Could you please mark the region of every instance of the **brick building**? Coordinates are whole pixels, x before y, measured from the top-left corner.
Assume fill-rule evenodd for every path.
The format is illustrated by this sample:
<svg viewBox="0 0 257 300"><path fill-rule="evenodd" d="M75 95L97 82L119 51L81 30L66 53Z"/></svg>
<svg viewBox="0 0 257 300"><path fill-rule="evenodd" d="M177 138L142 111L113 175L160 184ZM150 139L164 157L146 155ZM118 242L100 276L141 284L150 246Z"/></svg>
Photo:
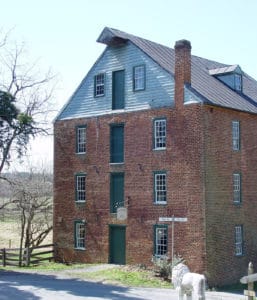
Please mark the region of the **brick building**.
<svg viewBox="0 0 257 300"><path fill-rule="evenodd" d="M106 44L106 48L57 117L54 124L54 240L58 245L57 259L66 261L103 262L126 264L151 264L152 255L160 256L175 253L183 256L192 271L205 273L210 285L235 282L245 273L250 260L257 265L257 210L256 206L257 166L257 82L249 76L237 65L227 65L192 55L190 42L183 40L176 42L174 49L110 28L105 28L97 41ZM172 237L172 222L162 218L174 216L187 222L174 222L174 234Z"/></svg>

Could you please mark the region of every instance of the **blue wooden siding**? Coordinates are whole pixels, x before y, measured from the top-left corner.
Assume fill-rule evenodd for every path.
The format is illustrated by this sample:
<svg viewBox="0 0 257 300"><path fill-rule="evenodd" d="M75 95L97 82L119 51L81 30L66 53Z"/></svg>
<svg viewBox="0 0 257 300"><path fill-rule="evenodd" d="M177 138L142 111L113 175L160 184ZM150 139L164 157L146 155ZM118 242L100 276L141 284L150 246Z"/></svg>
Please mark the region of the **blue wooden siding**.
<svg viewBox="0 0 257 300"><path fill-rule="evenodd" d="M191 91L189 89L185 87L184 90L184 103L187 104L197 103L201 103L203 102L202 99L201 99Z"/></svg>
<svg viewBox="0 0 257 300"><path fill-rule="evenodd" d="M143 52L133 44L129 42L124 46L118 47L107 47L104 52L89 72L68 102L64 107L57 118L57 120L102 115L116 112L140 110L174 105L174 80L173 76L164 70ZM112 110L112 72L125 69L125 108L121 110ZM133 92L133 67L141 64L145 65L146 73L146 87L144 91ZM101 97L94 97L94 76L99 73L105 73L105 95Z"/></svg>

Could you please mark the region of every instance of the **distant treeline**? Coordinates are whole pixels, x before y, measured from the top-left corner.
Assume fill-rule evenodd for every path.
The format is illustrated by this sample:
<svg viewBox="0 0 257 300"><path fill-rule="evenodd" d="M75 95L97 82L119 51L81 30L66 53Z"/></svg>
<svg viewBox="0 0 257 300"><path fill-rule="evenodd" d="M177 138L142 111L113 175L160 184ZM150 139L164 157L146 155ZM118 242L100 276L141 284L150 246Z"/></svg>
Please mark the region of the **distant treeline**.
<svg viewBox="0 0 257 300"><path fill-rule="evenodd" d="M48 174L25 172L17 172L13 173L5 173L1 174L1 176L9 180L6 180L0 179L0 198L8 198L10 197L12 193L12 189L10 187L10 183L25 180L44 180L45 182L49 182L49 184L53 184L53 174L47 173Z"/></svg>

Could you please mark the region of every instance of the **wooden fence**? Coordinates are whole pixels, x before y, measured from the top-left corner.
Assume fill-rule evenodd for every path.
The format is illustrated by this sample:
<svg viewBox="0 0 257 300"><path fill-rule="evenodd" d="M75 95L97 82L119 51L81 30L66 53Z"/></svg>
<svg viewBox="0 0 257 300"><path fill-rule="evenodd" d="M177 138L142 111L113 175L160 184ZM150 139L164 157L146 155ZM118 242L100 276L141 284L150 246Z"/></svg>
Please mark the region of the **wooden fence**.
<svg viewBox="0 0 257 300"><path fill-rule="evenodd" d="M18 248L6 248L0 249L0 265L4 266L29 266L32 264L40 264L41 262L46 260L50 261L50 260L54 259L54 251L55 245L53 244L46 244L48 245L44 245L33 248L23 248L22 251L22 255L20 255L20 249Z"/></svg>

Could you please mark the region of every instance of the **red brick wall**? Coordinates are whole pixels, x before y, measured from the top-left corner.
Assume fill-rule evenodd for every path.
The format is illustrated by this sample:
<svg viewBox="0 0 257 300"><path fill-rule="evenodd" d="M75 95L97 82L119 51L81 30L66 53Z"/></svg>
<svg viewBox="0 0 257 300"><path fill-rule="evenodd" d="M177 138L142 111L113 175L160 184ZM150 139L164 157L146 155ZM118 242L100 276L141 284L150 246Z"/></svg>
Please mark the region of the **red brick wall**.
<svg viewBox="0 0 257 300"><path fill-rule="evenodd" d="M256 233L257 223L256 219L257 213L256 202L257 162L257 149L256 145L257 137L257 129L256 116L250 114L219 108L206 107L205 112L205 145L206 149L205 154L205 178L206 186L205 190L206 204L206 225L207 263L207 273L210 285L215 284L221 285L239 281L242 276L246 275L249 261L253 261L257 267L256 251L257 247L257 237ZM233 172L241 172L242 176L242 205L237 205L233 204L233 195L232 176ZM234 225L244 225L244 256L238 258L234 254L235 247L234 230ZM241 133L241 150L237 152L232 150L232 120L239 120Z"/></svg>
<svg viewBox="0 0 257 300"><path fill-rule="evenodd" d="M55 122L55 165L54 240L62 250L59 253L61 259L89 262L108 262L109 248L109 224L126 224L126 264L150 264L153 251L153 225L160 224L159 217L167 216L188 217L188 223L175 223L175 253L183 256L193 272L205 272L210 286L233 282L237 282L240 277L246 274L247 266L251 259L257 267L256 254L257 245L256 224L256 215L257 149L256 145L257 135L256 116L225 109L196 105L190 105L181 110L167 108L116 115L116 114L95 118L60 121ZM125 173L125 205L128 209L128 217L126 221L118 221L115 215L110 215L110 172L121 171ZM124 122L125 164L118 166L109 165L110 149L110 124ZM153 171L167 170L167 205L158 206L153 204ZM152 143L153 118L167 117L167 150L154 152ZM78 172L86 172L87 197L86 205L75 205L74 175ZM74 250L74 240L73 223L74 219L86 219L86 251ZM75 155L75 125L87 124L87 153L83 155ZM244 224L245 255L241 257L234 256L234 226L238 224ZM234 205L232 199L232 173L239 170L242 174L242 204L238 206ZM241 125L241 151L232 152L232 139L231 124L232 120L239 120ZM171 224L169 223L169 253L171 256Z"/></svg>
<svg viewBox="0 0 257 300"><path fill-rule="evenodd" d="M118 223L126 224L126 263L134 263L151 264L151 259L153 252L153 226L160 223L158 218L174 215L178 217L188 217L188 222L175 224L175 251L186 258L190 267L197 272L205 269L204 219L203 190L203 181L201 169L202 159L201 106L194 105L186 108L181 112L170 108L137 112L117 115L116 114L94 118L59 121L55 122L55 173L54 240L62 250L62 254L66 260L79 260L91 262L95 261L108 262L109 243L108 230L108 225ZM110 191L110 172L123 171L125 175L125 204L128 208L128 219L124 222L119 221L109 213ZM113 166L109 164L110 150L110 124L124 122L125 150L125 164L120 166ZM167 205L153 205L153 171L167 170ZM167 149L163 151L153 151L153 119L158 117L167 117ZM81 251L74 250L73 231L73 223L74 219L86 219L87 223L86 251ZM74 175L78 172L86 172L87 204L79 206L75 204ZM87 124L87 153L83 155L75 155L75 125ZM169 253L171 256L171 223L169 227Z"/></svg>

